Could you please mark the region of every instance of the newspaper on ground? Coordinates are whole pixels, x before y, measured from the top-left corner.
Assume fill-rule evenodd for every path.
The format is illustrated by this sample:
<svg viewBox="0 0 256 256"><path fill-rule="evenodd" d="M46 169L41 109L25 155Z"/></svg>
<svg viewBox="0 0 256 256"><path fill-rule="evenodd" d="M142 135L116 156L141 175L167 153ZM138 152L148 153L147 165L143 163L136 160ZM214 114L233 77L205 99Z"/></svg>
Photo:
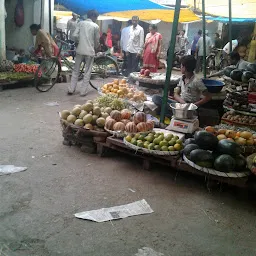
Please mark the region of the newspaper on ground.
<svg viewBox="0 0 256 256"><path fill-rule="evenodd" d="M97 210L87 211L75 214L75 217L79 218L93 221L98 222L103 222L113 220L127 218L125 217L140 215L152 213L154 212L144 198L143 200L137 201L129 204L118 206L108 208L104 208Z"/></svg>
<svg viewBox="0 0 256 256"><path fill-rule="evenodd" d="M17 167L13 165L0 165L0 176L3 175L5 175L19 172L27 170L27 167Z"/></svg>

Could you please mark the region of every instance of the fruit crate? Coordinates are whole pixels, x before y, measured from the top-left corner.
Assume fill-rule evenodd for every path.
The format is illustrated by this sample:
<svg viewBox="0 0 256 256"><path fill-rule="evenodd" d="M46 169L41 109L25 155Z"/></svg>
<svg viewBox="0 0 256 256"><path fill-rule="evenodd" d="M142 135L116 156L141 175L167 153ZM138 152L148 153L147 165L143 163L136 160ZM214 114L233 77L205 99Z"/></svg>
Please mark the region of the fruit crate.
<svg viewBox="0 0 256 256"><path fill-rule="evenodd" d="M62 134L64 139L63 144L69 146L73 145L80 146L82 151L84 151L88 153L94 153L96 150L96 142L100 142L104 143L109 135L109 133L102 131L88 130L82 127L79 127L73 124L68 123L66 120L60 120L60 121L62 129Z"/></svg>

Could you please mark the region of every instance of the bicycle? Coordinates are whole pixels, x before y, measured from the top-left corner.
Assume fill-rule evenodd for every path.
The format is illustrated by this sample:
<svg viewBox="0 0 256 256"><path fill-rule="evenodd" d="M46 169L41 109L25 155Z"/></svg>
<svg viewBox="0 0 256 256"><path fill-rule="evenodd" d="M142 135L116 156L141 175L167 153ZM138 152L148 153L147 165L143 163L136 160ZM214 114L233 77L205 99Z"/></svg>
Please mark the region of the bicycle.
<svg viewBox="0 0 256 256"><path fill-rule="evenodd" d="M41 59L41 62L35 75L34 83L37 90L41 92L46 92L50 90L59 80L63 68L65 67L68 69L64 70L71 73L74 69L75 62L73 60L69 60L65 55L66 54L61 54L63 49L65 51L65 46L70 48L71 44L61 40L57 38L55 38L57 42L61 43L60 44L58 56L45 59ZM119 76L119 68L117 62L111 57L103 54L101 55L95 56L91 76L94 77L99 77L104 79L110 76ZM83 62L80 69L79 80L83 79L83 75L85 64L87 63ZM97 86L93 84L90 79L90 85L93 89L98 90ZM66 49L69 53L72 50Z"/></svg>
<svg viewBox="0 0 256 256"><path fill-rule="evenodd" d="M214 70L221 70L228 66L228 61L226 57L224 56L223 51L222 49L213 49L209 56L206 59L206 65L208 72L209 73L210 73Z"/></svg>

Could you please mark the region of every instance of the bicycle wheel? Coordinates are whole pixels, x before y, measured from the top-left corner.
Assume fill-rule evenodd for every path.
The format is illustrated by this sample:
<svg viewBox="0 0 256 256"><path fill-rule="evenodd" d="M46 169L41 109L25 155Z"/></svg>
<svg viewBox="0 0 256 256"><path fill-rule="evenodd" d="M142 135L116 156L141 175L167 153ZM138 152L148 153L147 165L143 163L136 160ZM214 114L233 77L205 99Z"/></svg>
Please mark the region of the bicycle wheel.
<svg viewBox="0 0 256 256"><path fill-rule="evenodd" d="M219 70L222 70L229 65L228 60L226 59L222 59L219 66Z"/></svg>
<svg viewBox="0 0 256 256"><path fill-rule="evenodd" d="M35 74L34 80L34 84L37 90L41 92L46 92L48 91L55 85L59 78L61 70L61 66L57 58L50 58L52 59L47 59L42 61Z"/></svg>
<svg viewBox="0 0 256 256"><path fill-rule="evenodd" d="M70 60L66 59L68 58L62 57L62 61L61 59L62 65L62 71L69 72L71 75L73 71L74 70L75 62L76 61ZM83 78L83 72L85 64L85 62L82 62L80 67L80 71L78 79L78 81L81 81Z"/></svg>
<svg viewBox="0 0 256 256"><path fill-rule="evenodd" d="M208 58L207 56L206 62L206 66L208 73L211 73L211 71L215 70L215 56L209 56Z"/></svg>
<svg viewBox="0 0 256 256"><path fill-rule="evenodd" d="M112 58L108 56L99 56L94 59L94 62L92 70L92 77L98 77L103 79L102 83L104 83L104 79L105 79L109 77L115 77L119 76L119 69L116 61ZM93 89L98 90L96 83L92 83L92 81L90 81L90 84Z"/></svg>

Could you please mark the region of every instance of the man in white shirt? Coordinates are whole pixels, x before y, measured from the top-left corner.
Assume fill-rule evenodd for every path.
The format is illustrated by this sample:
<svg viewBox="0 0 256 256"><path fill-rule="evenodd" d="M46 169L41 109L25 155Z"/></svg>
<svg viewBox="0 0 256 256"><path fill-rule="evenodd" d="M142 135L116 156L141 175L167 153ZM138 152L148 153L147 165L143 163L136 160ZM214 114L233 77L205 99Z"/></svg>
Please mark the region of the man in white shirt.
<svg viewBox="0 0 256 256"><path fill-rule="evenodd" d="M122 73L124 73L127 68L127 55L126 57L127 48L129 39L131 24L132 26L132 22L133 21L129 20L126 27L122 29L121 34L120 44L122 53L123 54L123 58Z"/></svg>
<svg viewBox="0 0 256 256"><path fill-rule="evenodd" d="M199 39L196 47L197 57L196 73L199 73L197 72L202 71L203 57L203 48L204 50L203 41L203 37L202 35ZM205 31L206 49L206 57L210 54L212 46L212 41L211 39L208 35L208 30Z"/></svg>
<svg viewBox="0 0 256 256"><path fill-rule="evenodd" d="M72 74L71 83L68 89L68 94L70 95L74 93L76 89L77 84L80 71L81 64L84 60L86 64L85 66L83 82L82 87L80 93L81 96L85 96L89 88L89 83L96 49L98 49L99 45L100 32L99 31L99 26L95 23L99 15L97 11L93 10L89 10L87 14L87 19L84 21L80 21L73 35L74 40L79 43L76 50L76 57L75 66Z"/></svg>
<svg viewBox="0 0 256 256"><path fill-rule="evenodd" d="M144 41L144 32L143 28L139 25L138 26L139 18L140 17L135 16L133 17L132 18L132 25L130 28L129 37L126 55L127 53L127 75L128 77L130 73L138 71L138 67L141 55L143 51Z"/></svg>

